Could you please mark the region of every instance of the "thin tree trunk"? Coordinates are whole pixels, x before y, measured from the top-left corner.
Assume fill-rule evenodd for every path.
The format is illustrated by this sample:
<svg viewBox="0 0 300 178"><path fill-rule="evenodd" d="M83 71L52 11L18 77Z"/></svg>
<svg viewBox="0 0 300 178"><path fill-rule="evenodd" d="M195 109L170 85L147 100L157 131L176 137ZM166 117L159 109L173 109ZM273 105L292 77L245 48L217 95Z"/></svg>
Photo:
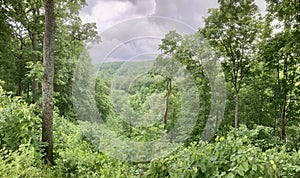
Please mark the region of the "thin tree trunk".
<svg viewBox="0 0 300 178"><path fill-rule="evenodd" d="M284 68L283 66L284 72L283 70L284 78L282 87L283 89L283 100L281 108L281 117L280 121L281 125L281 140L284 142L286 142L286 120L285 115L286 117L287 98L288 92L287 86L288 78L288 72L287 68L288 64L287 65L287 60L288 59L284 58Z"/></svg>
<svg viewBox="0 0 300 178"><path fill-rule="evenodd" d="M235 103L235 122L234 127L237 128L238 128L238 123L239 125L238 120L238 111L239 107L238 109L239 101L239 92L236 92Z"/></svg>
<svg viewBox="0 0 300 178"><path fill-rule="evenodd" d="M165 98L165 104L164 119L164 129L168 128L167 127L167 121L169 106L169 97L171 93L171 86L172 88L171 84L171 80L167 82L167 92Z"/></svg>
<svg viewBox="0 0 300 178"><path fill-rule="evenodd" d="M260 111L259 109L260 113L258 119L258 124L261 125L261 119L264 118L263 115L263 108L264 104L263 106L264 100L263 93L264 93L261 88L260 93Z"/></svg>
<svg viewBox="0 0 300 178"><path fill-rule="evenodd" d="M23 85L21 81L18 83L17 96L22 96L23 90Z"/></svg>
<svg viewBox="0 0 300 178"><path fill-rule="evenodd" d="M45 27L44 44L43 55L44 59L43 60L44 72L42 86L42 97L43 101L42 106L43 111L42 128L42 141L47 143L47 146L45 148L45 158L46 162L52 164L54 163L53 156L53 128L52 130L53 124L53 106L54 108L53 99L53 89L54 67L54 53L55 31L55 23L54 4L54 0L44 0L45 12Z"/></svg>
<svg viewBox="0 0 300 178"><path fill-rule="evenodd" d="M32 102L33 104L37 104L38 100L38 92L39 86L38 82L37 77L36 75L33 76L32 85Z"/></svg>
<svg viewBox="0 0 300 178"><path fill-rule="evenodd" d="M33 104L37 104L38 100L38 95L39 85L38 81L37 76L36 74L33 75L32 84L32 102ZM32 45L33 51L37 51L37 42L36 35L34 32L32 35ZM33 58L34 65L35 64L36 64L38 60L36 54Z"/></svg>
<svg viewBox="0 0 300 178"><path fill-rule="evenodd" d="M275 86L274 91L275 94L274 97L276 99L274 107L275 118L274 125L275 134L278 134L276 133L278 125L277 120L278 117L277 112L277 106L279 103L279 98L278 94L280 91L279 92L280 80L280 70L279 63L277 60L276 73L277 86Z"/></svg>
<svg viewBox="0 0 300 178"><path fill-rule="evenodd" d="M21 55L17 57L18 61L17 63L18 77L18 86L16 95L18 96L22 96L23 92L23 84L21 75L24 73L23 71L25 67L22 60L23 60L23 52ZM20 37L20 51L23 51L24 49L24 43L25 43L22 37Z"/></svg>
<svg viewBox="0 0 300 178"><path fill-rule="evenodd" d="M276 133L277 131L277 117L278 117L276 113L277 113L277 108L275 103L274 108L274 114L275 112L274 117L274 135L278 134Z"/></svg>
<svg viewBox="0 0 300 178"><path fill-rule="evenodd" d="M280 121L281 125L281 140L284 142L286 142L286 128L285 130L286 123L285 118L286 112L286 108L285 101L281 109L281 117Z"/></svg>
<svg viewBox="0 0 300 178"><path fill-rule="evenodd" d="M30 101L31 97L30 99L30 83L27 83L27 94L26 92L27 96L27 101Z"/></svg>

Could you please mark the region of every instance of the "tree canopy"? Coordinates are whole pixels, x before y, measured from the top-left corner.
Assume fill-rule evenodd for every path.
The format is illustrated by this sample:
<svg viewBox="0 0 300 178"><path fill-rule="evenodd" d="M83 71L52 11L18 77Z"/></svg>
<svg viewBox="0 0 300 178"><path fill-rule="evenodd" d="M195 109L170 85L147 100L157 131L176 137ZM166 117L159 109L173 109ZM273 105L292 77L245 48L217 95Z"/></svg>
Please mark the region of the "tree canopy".
<svg viewBox="0 0 300 178"><path fill-rule="evenodd" d="M117 62L92 63L88 44L101 43L96 23L84 23L80 16L80 11L86 4L86 0L0 0L0 177L195 177L300 177L300 2L296 0L266 0L267 5L266 14L262 16L255 0L218 0L218 8L208 9L208 15L204 20L204 26L189 34L183 34L175 29L165 34L157 48L159 53L154 60L124 60Z"/></svg>

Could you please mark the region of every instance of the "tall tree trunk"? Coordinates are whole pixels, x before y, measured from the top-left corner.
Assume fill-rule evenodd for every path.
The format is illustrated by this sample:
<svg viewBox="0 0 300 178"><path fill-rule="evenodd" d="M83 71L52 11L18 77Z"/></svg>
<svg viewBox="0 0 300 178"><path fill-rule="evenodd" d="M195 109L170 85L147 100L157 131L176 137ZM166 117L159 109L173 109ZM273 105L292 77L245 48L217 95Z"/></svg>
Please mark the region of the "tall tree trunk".
<svg viewBox="0 0 300 178"><path fill-rule="evenodd" d="M18 87L16 95L18 96L22 96L23 90L23 86L22 81L19 81L18 83Z"/></svg>
<svg viewBox="0 0 300 178"><path fill-rule="evenodd" d="M165 98L165 105L164 118L163 123L164 121L164 129L168 128L167 127L167 121L169 106L169 97L171 93L172 86L171 85L171 80L168 80L167 83L167 92Z"/></svg>
<svg viewBox="0 0 300 178"><path fill-rule="evenodd" d="M23 71L25 67L23 60L23 53L21 53L21 55L17 57L17 64L16 62L17 66L18 74L17 73L18 77L18 86L16 95L18 96L22 96L23 92L23 89L22 74L25 72ZM25 43L23 38L21 36L20 38L20 51L23 51L24 49L24 43Z"/></svg>
<svg viewBox="0 0 300 178"><path fill-rule="evenodd" d="M275 115L274 124L274 128L275 132L274 132L276 136L276 134L277 128L279 124L277 122L278 115L277 115L278 113L277 108L278 110L277 106L279 105L279 98L278 93L280 93L280 68L279 63L277 60L276 71L276 81L277 81L276 85L274 89L274 94L273 98L275 98L274 111L274 117ZM280 108L279 109L280 111Z"/></svg>
<svg viewBox="0 0 300 178"><path fill-rule="evenodd" d="M237 128L238 128L238 123L239 125L238 120L238 112L239 98L239 93L240 92L236 91L235 100L235 122L234 127Z"/></svg>
<svg viewBox="0 0 300 178"><path fill-rule="evenodd" d="M55 33L55 29L56 22L55 24L54 4L54 0L44 0L45 12L45 30L43 52L43 60L44 72L42 86L42 101L43 99L42 107L43 111L42 126L42 141L47 143L47 146L45 148L45 157L46 162L52 164L54 163L53 156L53 106L54 108L53 99L53 89L54 67L54 51Z"/></svg>
<svg viewBox="0 0 300 178"><path fill-rule="evenodd" d="M274 108L274 135L278 134L277 133L277 117L278 117L276 113L277 113L277 108L275 103Z"/></svg>
<svg viewBox="0 0 300 178"><path fill-rule="evenodd" d="M280 118L281 128L281 140L284 142L286 142L286 117L285 119L286 113L287 104L288 88L287 90L288 84L288 67L287 60L288 59L284 58L284 64L283 68L284 80L282 82L283 96L283 100L281 108Z"/></svg>
<svg viewBox="0 0 300 178"><path fill-rule="evenodd" d="M38 95L39 85L38 81L37 76L36 74L33 75L32 84L32 102L33 104L37 104L38 100ZM32 40L32 45L33 51L37 51L37 38L35 32L33 32L31 42ZM35 64L36 64L38 60L37 57L39 57L35 55L33 58L34 65Z"/></svg>
<svg viewBox="0 0 300 178"><path fill-rule="evenodd" d="M33 104L37 104L38 100L38 92L39 86L37 78L38 77L34 74L32 81L32 102Z"/></svg>
<svg viewBox="0 0 300 178"><path fill-rule="evenodd" d="M286 111L286 107L285 103L284 103L281 109L281 117L280 121L281 125L281 140L284 142L286 142L286 128L285 130L286 123L285 119Z"/></svg>
<svg viewBox="0 0 300 178"><path fill-rule="evenodd" d="M258 124L261 125L261 119L264 118L263 115L264 99L263 95L264 93L261 88L260 93L260 106L258 107L260 107L259 111L260 113L258 117Z"/></svg>

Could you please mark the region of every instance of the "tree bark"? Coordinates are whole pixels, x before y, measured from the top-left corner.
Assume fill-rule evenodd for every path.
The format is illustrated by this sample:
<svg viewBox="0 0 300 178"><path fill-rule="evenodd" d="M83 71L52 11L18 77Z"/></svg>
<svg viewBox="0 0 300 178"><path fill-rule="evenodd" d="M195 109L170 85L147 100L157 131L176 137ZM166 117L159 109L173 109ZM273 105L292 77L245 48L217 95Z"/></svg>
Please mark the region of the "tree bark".
<svg viewBox="0 0 300 178"><path fill-rule="evenodd" d="M279 90L280 84L280 70L279 61L277 61L276 70L276 78L277 82L276 85L278 86L275 86L274 91L274 96L273 96L276 100L275 99L274 110L275 119L274 124L274 128L275 132L274 132L276 136L277 127L278 123L277 122L278 115L276 114L278 113L277 110L277 106L279 103L279 98L278 93L280 93L280 88ZM279 109L280 111L280 108ZM281 139L281 136L280 137Z"/></svg>
<svg viewBox="0 0 300 178"><path fill-rule="evenodd" d="M278 117L276 113L277 113L277 108L275 104L274 107L274 135L278 134L276 133L277 131L277 117Z"/></svg>
<svg viewBox="0 0 300 178"><path fill-rule="evenodd" d="M23 85L21 81L18 82L18 87L16 95L18 96L22 96L23 90Z"/></svg>
<svg viewBox="0 0 300 178"><path fill-rule="evenodd" d="M39 83L37 77L37 75L35 74L33 75L32 84L32 102L33 104L37 104L39 96L38 92L39 88ZM36 35L34 32L32 35L32 45L33 51L37 51L37 42ZM34 64L36 64L38 60L36 55L35 54L33 60Z"/></svg>
<svg viewBox="0 0 300 178"><path fill-rule="evenodd" d="M38 92L39 86L38 82L37 77L38 76L34 75L32 81L32 104L37 104L38 100Z"/></svg>
<svg viewBox="0 0 300 178"><path fill-rule="evenodd" d="M171 80L170 80L168 81L167 82L167 92L165 98L165 106L164 117L164 121L163 119L164 123L164 129L168 128L167 127L167 121L169 106L169 97L171 93L172 86L171 85Z"/></svg>
<svg viewBox="0 0 300 178"><path fill-rule="evenodd" d="M55 24L54 4L54 0L44 0L45 14L45 33L44 37L43 56L43 60L44 72L42 86L42 101L43 99L42 107L43 111L42 120L42 141L47 143L47 146L45 148L45 156L44 158L47 163L52 164L54 163L53 156L53 110L54 106L53 101L53 89L54 67L54 51L55 33L55 29L56 22Z"/></svg>
<svg viewBox="0 0 300 178"><path fill-rule="evenodd" d="M281 140L284 142L286 142L286 128L285 130L286 123L285 118L286 112L286 108L285 101L281 109L281 117L280 121L281 125Z"/></svg>
<svg viewBox="0 0 300 178"><path fill-rule="evenodd" d="M236 92L235 101L235 122L234 127L237 128L238 128L238 123L239 125L238 120L238 112L239 98L239 92Z"/></svg>
<svg viewBox="0 0 300 178"><path fill-rule="evenodd" d="M20 54L22 55L17 56L17 61L18 59L17 63L18 77L18 86L16 94L18 96L22 96L23 94L23 86L22 77L21 77L24 72L25 64L24 66L22 59L23 61L23 53ZM25 43L23 38L22 38L20 34L20 51L23 51L24 49L24 43Z"/></svg>

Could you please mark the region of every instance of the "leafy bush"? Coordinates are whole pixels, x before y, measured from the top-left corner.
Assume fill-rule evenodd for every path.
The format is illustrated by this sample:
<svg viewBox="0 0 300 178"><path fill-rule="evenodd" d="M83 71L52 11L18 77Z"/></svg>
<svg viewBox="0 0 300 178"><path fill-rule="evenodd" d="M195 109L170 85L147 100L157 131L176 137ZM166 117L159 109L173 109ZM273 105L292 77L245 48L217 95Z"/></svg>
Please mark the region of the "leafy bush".
<svg viewBox="0 0 300 178"><path fill-rule="evenodd" d="M54 139L55 143L54 145L54 149L56 153L56 165L52 168L54 171L57 177L127 177L133 173L130 171L127 163L109 158L102 153L97 150L86 138L83 134L79 126L73 123L62 117L55 115L54 122Z"/></svg>
<svg viewBox="0 0 300 178"><path fill-rule="evenodd" d="M298 148L297 140L288 139L288 143L284 145L279 143L271 128L261 126L257 126L251 130L242 125L239 129L232 129L224 136L217 136L214 141L210 143L198 142L193 143L188 146L183 146L167 157L159 159L146 163L131 163L110 158L102 153L93 146L83 133L79 125L63 117L58 116L56 112L54 114L54 148L56 165L49 167L44 165L41 158L41 146L40 137L41 119L36 112L36 106L25 104L20 97L12 97L0 88L0 140L1 144L0 149L0 177L94 177L205 177L277 177L300 177L300 151L291 148ZM299 130L298 127L290 127L290 132ZM294 135L292 138L297 139Z"/></svg>
<svg viewBox="0 0 300 178"><path fill-rule="evenodd" d="M300 124L296 125L293 125L287 128L287 133L288 137L287 142L287 146L289 149L290 150L299 150L300 148Z"/></svg>
<svg viewBox="0 0 300 178"><path fill-rule="evenodd" d="M277 147L277 146L281 146L283 145L277 133L275 133L273 128L265 126L259 125L255 125L253 129L248 129L245 125L241 125L238 130L231 128L231 131L228 133L230 134L236 138L240 138L246 135L248 139L247 138L247 143L250 144L251 144L260 148L263 150L265 150Z"/></svg>
<svg viewBox="0 0 300 178"><path fill-rule="evenodd" d="M3 148L0 151L0 177L10 178L13 177L42 177L49 178L54 177L54 175L51 169L43 165L40 156L37 151L32 145L28 144L21 144L17 150L13 151Z"/></svg>
<svg viewBox="0 0 300 178"><path fill-rule="evenodd" d="M300 165L299 152L287 153L284 147L277 147L264 151L260 148L252 144L252 138L256 137L259 129L249 130L245 127L242 126L239 130L235 129L231 130L226 138L217 136L214 143L195 143L186 148L185 147L179 148L177 152L165 158L157 160L153 160L150 165L149 169L146 174L146 177L246 177L300 177Z"/></svg>
<svg viewBox="0 0 300 178"><path fill-rule="evenodd" d="M29 143L29 142L33 144L37 147L40 147L41 143L40 141L41 129L41 120L36 114L36 109L35 105L29 105L23 101L20 97L13 97L8 93L3 91L0 85L0 147L5 147L11 150L18 150L19 145Z"/></svg>

